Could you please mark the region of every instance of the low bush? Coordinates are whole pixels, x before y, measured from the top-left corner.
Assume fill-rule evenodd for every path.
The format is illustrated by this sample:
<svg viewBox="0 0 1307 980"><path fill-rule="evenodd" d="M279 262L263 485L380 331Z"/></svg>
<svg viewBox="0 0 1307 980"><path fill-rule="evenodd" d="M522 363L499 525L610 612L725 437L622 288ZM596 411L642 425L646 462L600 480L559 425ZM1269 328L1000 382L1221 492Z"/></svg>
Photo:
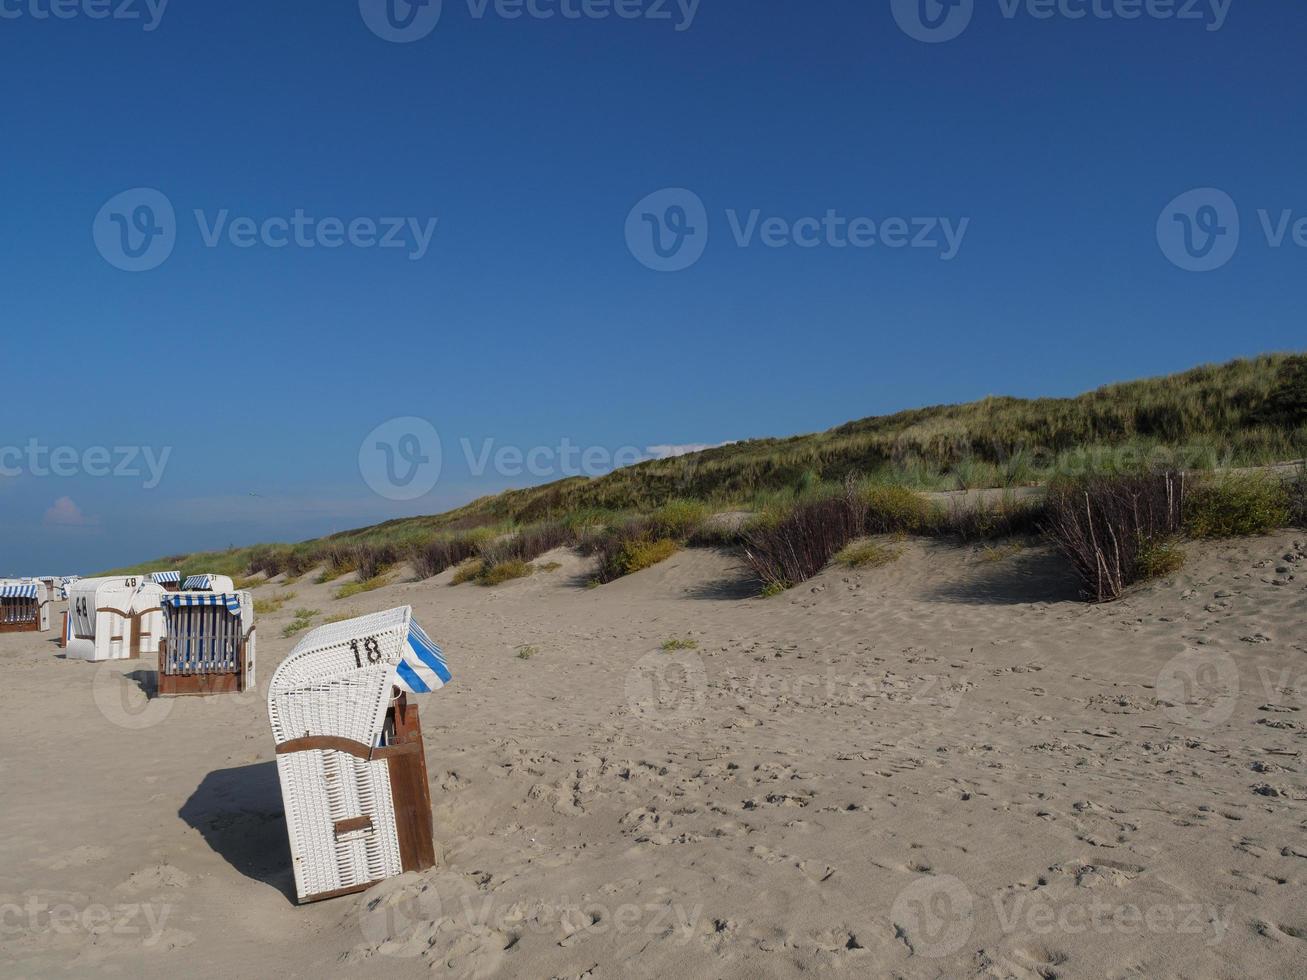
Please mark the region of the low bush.
<svg viewBox="0 0 1307 980"><path fill-rule="evenodd" d="M459 564L451 580L451 585L459 585L476 579L481 573L484 564L480 558L473 558Z"/></svg>
<svg viewBox="0 0 1307 980"><path fill-rule="evenodd" d="M779 517L767 517L746 528L742 533L745 563L759 579L765 590L783 590L808 579L823 569L836 553L865 532L868 516L868 505L865 495L850 484L841 492L822 496L796 504L789 512Z"/></svg>
<svg viewBox="0 0 1307 980"><path fill-rule="evenodd" d="M871 541L862 540L854 542L846 546L834 556L836 562L850 568L877 567L891 563L901 557L902 551Z"/></svg>
<svg viewBox="0 0 1307 980"><path fill-rule="evenodd" d="M920 534L929 530L937 520L937 511L928 500L914 491L902 486L889 484L870 484L861 491L867 508L866 531L873 534L894 533Z"/></svg>
<svg viewBox="0 0 1307 980"><path fill-rule="evenodd" d="M1136 560L1138 573L1141 580L1160 577L1174 573L1184 566L1186 556L1177 543L1171 540L1143 542Z"/></svg>
<svg viewBox="0 0 1307 980"><path fill-rule="evenodd" d="M1048 492L1044 530L1068 558L1081 579L1085 597L1091 601L1108 601L1119 597L1128 586L1146 577L1156 549L1180 531L1185 511L1186 486L1183 475L1164 473L1121 476L1093 476L1075 480L1055 481Z"/></svg>
<svg viewBox="0 0 1307 980"><path fill-rule="evenodd" d="M335 593L335 599L345 599L355 595L379 589L388 583L388 579L383 574L372 578L344 584Z"/></svg>
<svg viewBox="0 0 1307 980"><path fill-rule="evenodd" d="M479 531L459 534L438 536L410 545L407 556L419 579L429 578L479 555L481 546L488 538L487 532Z"/></svg>
<svg viewBox="0 0 1307 980"><path fill-rule="evenodd" d="M589 542L592 552L599 557L594 581L604 584L649 567L670 557L681 547L677 541L657 536L657 531L648 520L637 518L619 525Z"/></svg>
<svg viewBox="0 0 1307 980"><path fill-rule="evenodd" d="M288 602L297 596L295 592L287 592L263 598L256 599L254 603L254 610L257 615L267 615L277 612Z"/></svg>
<svg viewBox="0 0 1307 980"><path fill-rule="evenodd" d="M321 584L332 581L356 569L356 557L352 550L336 545L325 547L321 555L321 560L325 566L317 581Z"/></svg>
<svg viewBox="0 0 1307 980"><path fill-rule="evenodd" d="M693 536L710 515L710 509L704 502L688 500L673 500L654 511L647 519L651 536L657 539L668 539L684 542Z"/></svg>
<svg viewBox="0 0 1307 980"><path fill-rule="evenodd" d="M510 559L491 564L484 565L475 580L480 586L494 586L511 580L530 576L534 570L533 566L526 562L519 559Z"/></svg>
<svg viewBox="0 0 1307 980"><path fill-rule="evenodd" d="M375 579L394 565L399 559L398 550L391 544L363 544L355 546L352 552L352 562L361 580Z"/></svg>
<svg viewBox="0 0 1307 980"><path fill-rule="evenodd" d="M1307 464L1303 464L1297 470L1294 475L1286 484L1286 494L1288 499L1289 517L1289 522L1292 526L1307 529Z"/></svg>
<svg viewBox="0 0 1307 980"><path fill-rule="evenodd" d="M934 528L935 533L953 536L964 542L989 541L1038 533L1045 523L1045 502L1037 500L1018 500L1007 494L997 499L962 500L953 502L948 510L940 513Z"/></svg>
<svg viewBox="0 0 1307 980"><path fill-rule="evenodd" d="M1233 474L1199 484L1188 496L1185 509L1185 529L1195 538L1219 538L1258 535L1290 524L1291 495L1284 481L1276 477L1257 474Z"/></svg>

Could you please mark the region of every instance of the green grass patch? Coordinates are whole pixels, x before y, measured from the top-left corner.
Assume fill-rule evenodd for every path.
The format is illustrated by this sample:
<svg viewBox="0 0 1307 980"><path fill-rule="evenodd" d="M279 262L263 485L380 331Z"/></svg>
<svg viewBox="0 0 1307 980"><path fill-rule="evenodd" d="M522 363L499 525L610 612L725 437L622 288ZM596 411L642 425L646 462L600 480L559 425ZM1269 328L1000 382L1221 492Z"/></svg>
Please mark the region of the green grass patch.
<svg viewBox="0 0 1307 980"><path fill-rule="evenodd" d="M376 590L388 584L389 579L382 574L370 579L345 584L336 590L334 598L339 600L349 598L356 595Z"/></svg>
<svg viewBox="0 0 1307 980"><path fill-rule="evenodd" d="M324 620L324 624L332 624L356 618L361 614L355 610L337 613L327 616Z"/></svg>
<svg viewBox="0 0 1307 980"><path fill-rule="evenodd" d="M511 580L529 577L535 569L531 564L519 559L509 559L484 568L475 578L477 584L488 587L498 585Z"/></svg>
<svg viewBox="0 0 1307 980"><path fill-rule="evenodd" d="M901 550L867 540L851 542L834 556L836 562L849 568L877 567L889 564L901 557Z"/></svg>
<svg viewBox="0 0 1307 980"><path fill-rule="evenodd" d="M691 638L673 638L666 641L661 645L661 649L666 652L682 650L697 650L699 646L698 641Z"/></svg>
<svg viewBox="0 0 1307 980"><path fill-rule="evenodd" d="M450 584L456 586L477 579L484 567L484 562L480 559L469 559L456 567Z"/></svg>
<svg viewBox="0 0 1307 980"><path fill-rule="evenodd" d="M1253 474L1233 474L1205 482L1192 489L1187 497L1184 518L1186 531L1195 538L1226 538L1263 534L1290 524L1290 493L1284 481L1272 476Z"/></svg>
<svg viewBox="0 0 1307 980"><path fill-rule="evenodd" d="M516 657L522 660L528 660L538 654L539 650L536 646L530 645L524 645L517 648Z"/></svg>
<svg viewBox="0 0 1307 980"><path fill-rule="evenodd" d="M1149 579L1161 577L1175 573L1183 567L1186 557L1182 549L1173 540L1162 540L1143 543L1137 556L1138 573L1140 578Z"/></svg>
<svg viewBox="0 0 1307 980"><path fill-rule="evenodd" d="M254 603L254 608L257 615L267 615L277 612L288 602L296 597L296 592L286 592L264 598L256 599Z"/></svg>

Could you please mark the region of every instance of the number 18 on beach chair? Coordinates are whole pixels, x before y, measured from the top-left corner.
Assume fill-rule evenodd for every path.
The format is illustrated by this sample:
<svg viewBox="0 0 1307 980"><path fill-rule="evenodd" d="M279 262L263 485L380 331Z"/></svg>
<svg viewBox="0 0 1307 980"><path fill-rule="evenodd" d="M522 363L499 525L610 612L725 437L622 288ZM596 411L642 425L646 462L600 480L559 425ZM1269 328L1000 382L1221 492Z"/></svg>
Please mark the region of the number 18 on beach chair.
<svg viewBox="0 0 1307 980"><path fill-rule="evenodd" d="M437 691L452 679L442 653L413 620L410 606L320 627L303 637L272 677L268 700L298 899L302 904L364 890L382 879L435 866L431 804L418 713L409 696Z"/></svg>

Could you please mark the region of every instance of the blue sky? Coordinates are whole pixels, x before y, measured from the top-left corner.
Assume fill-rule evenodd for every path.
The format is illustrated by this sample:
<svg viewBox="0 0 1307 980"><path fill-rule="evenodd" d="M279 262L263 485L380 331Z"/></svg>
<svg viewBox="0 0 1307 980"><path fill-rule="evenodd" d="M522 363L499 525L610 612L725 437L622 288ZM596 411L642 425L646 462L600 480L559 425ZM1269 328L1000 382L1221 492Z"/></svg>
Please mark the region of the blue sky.
<svg viewBox="0 0 1307 980"><path fill-rule="evenodd" d="M956 37L930 44L909 35L916 2L733 0L620 0L630 17L596 17L614 3L537 0L533 6L446 0L430 33L386 41L385 0L224 1L67 0L63 18L48 16L51 0L0 0L0 175L5 203L0 249L5 372L0 489L0 573L78 573L170 553L264 540L293 540L406 514L435 512L499 489L563 474L561 445L591 449L594 469L628 451L811 431L872 414L993 394L1073 394L1106 382L1303 344L1306 215L1302 5L1143 0L977 0L950 10L925 1ZM359 450L375 427L404 416L428 420L440 436L440 476L428 493L377 492ZM1201 229L1240 223L1239 246L1208 271L1189 271L1159 247L1158 226L1182 228L1168 202L1205 187L1191 215ZM647 266L654 227L670 237L687 201L693 262L676 272ZM172 251L148 271L123 271L127 244L167 243ZM138 187L163 195L176 221L137 225ZM856 247L817 227L826 215L876 231ZM141 457L128 462L114 446L169 454L156 487ZM66 449L58 476L25 451ZM402 445L399 468L433 456L421 441ZM298 212L315 247L302 247L287 230ZM539 451L530 470L494 453ZM424 31L432 10L397 4ZM139 19L91 16L124 3ZM1274 248L1258 211L1285 234Z"/></svg>

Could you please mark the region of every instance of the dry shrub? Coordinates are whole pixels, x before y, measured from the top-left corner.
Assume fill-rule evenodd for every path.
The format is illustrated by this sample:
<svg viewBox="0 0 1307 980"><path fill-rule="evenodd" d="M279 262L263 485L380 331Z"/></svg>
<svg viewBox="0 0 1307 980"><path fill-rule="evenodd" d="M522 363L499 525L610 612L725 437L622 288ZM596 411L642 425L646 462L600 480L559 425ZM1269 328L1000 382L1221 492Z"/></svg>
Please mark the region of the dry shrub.
<svg viewBox="0 0 1307 980"><path fill-rule="evenodd" d="M863 533L867 523L868 507L865 496L848 484L842 492L798 503L787 513L777 518L763 520L742 531L745 548L745 562L763 584L764 589L772 592L793 586L812 577L822 570L837 552Z"/></svg>
<svg viewBox="0 0 1307 980"><path fill-rule="evenodd" d="M1108 601L1119 597L1129 585L1148 577L1150 553L1181 530L1185 505L1185 477L1172 473L1120 476L1097 476L1055 483L1048 492L1045 531L1069 559L1082 580L1084 596L1091 601Z"/></svg>

